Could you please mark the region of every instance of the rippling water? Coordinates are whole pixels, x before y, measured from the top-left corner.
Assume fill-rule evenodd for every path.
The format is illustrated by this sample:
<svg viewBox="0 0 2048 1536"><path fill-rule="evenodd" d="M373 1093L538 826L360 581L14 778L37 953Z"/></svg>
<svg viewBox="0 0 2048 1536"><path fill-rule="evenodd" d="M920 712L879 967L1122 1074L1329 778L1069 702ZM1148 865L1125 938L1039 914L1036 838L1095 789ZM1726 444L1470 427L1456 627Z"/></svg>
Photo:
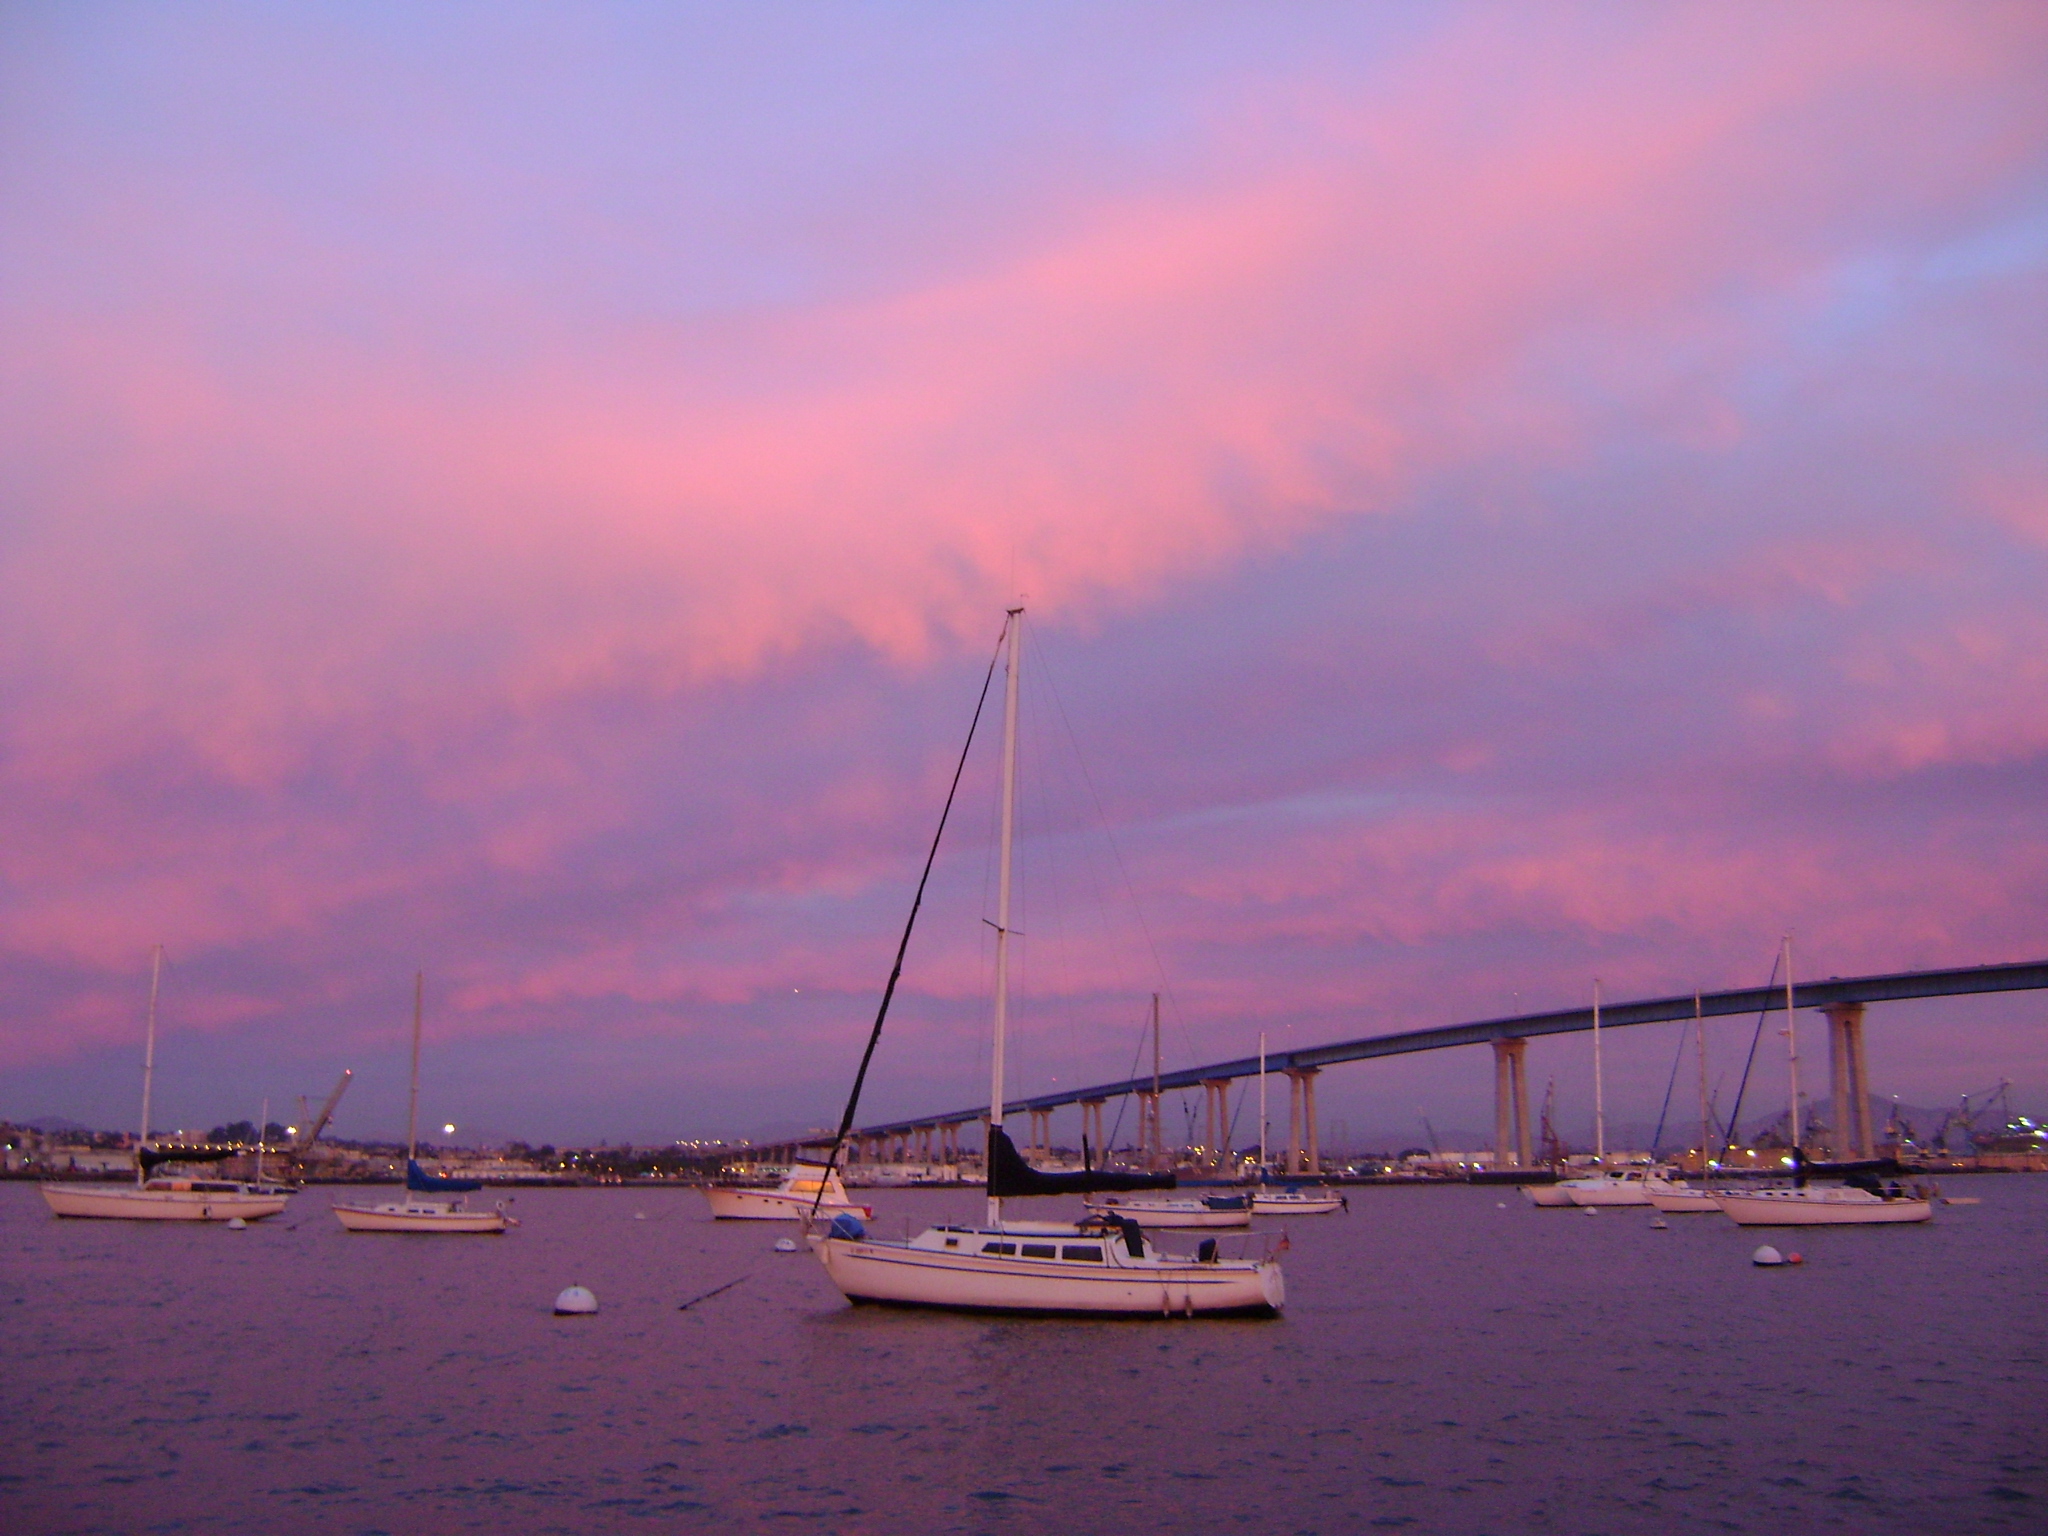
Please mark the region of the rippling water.
<svg viewBox="0 0 2048 1536"><path fill-rule="evenodd" d="M1281 1321L1011 1322L847 1308L809 1255L772 1253L780 1224L712 1224L694 1192L632 1189L520 1192L521 1229L503 1239L345 1236L326 1212L333 1190L302 1193L284 1218L247 1231L49 1219L32 1186L0 1186L0 1325L9 1412L0 1460L0 1529L8 1532L591 1533L618 1531L1325 1532L1407 1527L1433 1533L2040 1531L2048 1528L2044 1275L2048 1177L1955 1181L1983 1204L1944 1208L1930 1227L1799 1232L1800 1270L1754 1270L1746 1256L1764 1238L1714 1217L1682 1217L1653 1232L1646 1212L1537 1212L1503 1191L1460 1187L1354 1189L1350 1216L1292 1220L1288 1312ZM881 1229L973 1214L971 1192L879 1192ZM596 1290L598 1317L554 1319L551 1298L572 1281ZM678 1303L743 1275L742 1283L686 1311Z"/></svg>

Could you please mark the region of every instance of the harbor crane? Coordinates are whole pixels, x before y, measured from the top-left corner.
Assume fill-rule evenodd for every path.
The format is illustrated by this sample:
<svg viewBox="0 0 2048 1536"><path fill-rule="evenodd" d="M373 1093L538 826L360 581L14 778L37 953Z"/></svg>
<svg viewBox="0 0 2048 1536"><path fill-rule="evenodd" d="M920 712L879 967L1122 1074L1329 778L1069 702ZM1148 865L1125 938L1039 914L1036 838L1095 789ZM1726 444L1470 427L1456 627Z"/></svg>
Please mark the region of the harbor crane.
<svg viewBox="0 0 2048 1536"><path fill-rule="evenodd" d="M302 1126L292 1142L290 1149L295 1156L308 1151L326 1127L352 1079L352 1069L345 1069L316 1116L308 1123Z"/></svg>

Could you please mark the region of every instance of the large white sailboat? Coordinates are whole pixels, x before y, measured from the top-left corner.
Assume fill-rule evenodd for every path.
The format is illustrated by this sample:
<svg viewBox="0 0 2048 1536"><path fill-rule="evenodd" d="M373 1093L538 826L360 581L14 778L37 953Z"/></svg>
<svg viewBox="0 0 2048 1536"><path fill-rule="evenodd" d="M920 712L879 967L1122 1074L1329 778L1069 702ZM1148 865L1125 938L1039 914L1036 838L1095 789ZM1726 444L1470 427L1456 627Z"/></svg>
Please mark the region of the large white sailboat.
<svg viewBox="0 0 2048 1536"><path fill-rule="evenodd" d="M388 1202L338 1201L331 1208L343 1228L349 1232L470 1235L501 1234L519 1223L499 1203L491 1207L471 1208L458 1196L483 1188L480 1182L426 1173L417 1160L417 1105L423 1002L423 973L417 973L411 1056L406 1192L402 1198ZM455 1199L435 1199L435 1195L456 1195Z"/></svg>
<svg viewBox="0 0 2048 1536"><path fill-rule="evenodd" d="M1792 946L1789 934L1783 941L1784 999L1792 1152L1793 1182L1791 1186L1715 1191L1716 1204L1722 1212L1743 1226L1779 1226L1918 1223L1932 1220L1933 1202L1925 1195L1862 1176L1854 1182L1823 1184L1809 1182L1803 1150L1798 1053L1792 972Z"/></svg>
<svg viewBox="0 0 2048 1536"><path fill-rule="evenodd" d="M173 1221L256 1221L283 1212L293 1192L281 1186L184 1176L153 1176L151 1169L167 1164L218 1161L234 1154L232 1148L152 1148L149 1144L158 1002L163 951L161 945L154 950L146 1039L140 1134L137 1141L135 1185L41 1183L41 1194L54 1216L74 1218Z"/></svg>
<svg viewBox="0 0 2048 1536"><path fill-rule="evenodd" d="M983 1312L1140 1317L1277 1315L1284 1303L1284 1282L1277 1258L1222 1258L1217 1238L1204 1239L1195 1255L1162 1253L1132 1218L1109 1210L1077 1222L1018 1222L1005 1220L1006 1197L1172 1187L1173 1176L1086 1171L1051 1175L1028 1167L1003 1129L1012 860L1015 814L1017 716L1022 608L1008 610L1002 641L1006 662L990 1121L988 1130L986 1222L978 1226L936 1226L904 1242L871 1237L857 1217L842 1215L808 1237L829 1278L851 1302ZM900 971L910 932L908 925L842 1128L850 1125L862 1080ZM949 812L967 754L964 748L946 803ZM936 835L924 871L927 879L938 844Z"/></svg>

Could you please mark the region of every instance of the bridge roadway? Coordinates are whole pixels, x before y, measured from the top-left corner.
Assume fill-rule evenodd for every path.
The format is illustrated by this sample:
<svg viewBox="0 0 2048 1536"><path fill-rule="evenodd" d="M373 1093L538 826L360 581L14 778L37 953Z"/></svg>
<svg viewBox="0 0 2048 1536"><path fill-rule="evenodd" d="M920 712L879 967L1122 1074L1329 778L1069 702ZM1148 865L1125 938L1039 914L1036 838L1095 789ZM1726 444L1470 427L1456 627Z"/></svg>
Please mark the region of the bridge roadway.
<svg viewBox="0 0 2048 1536"><path fill-rule="evenodd" d="M1505 1165L1525 1165L1531 1162L1526 1083L1520 1058L1529 1037L1589 1031L1594 1024L1591 1006L1344 1040L1317 1046L1268 1051L1267 1070L1290 1079L1289 1169L1318 1167L1314 1115L1314 1077L1322 1068L1346 1062L1480 1044L1493 1044L1496 1058L1496 1151ZM1849 1126L1848 1144L1835 1147L1838 1153L1871 1156L1867 1075L1863 1068L1862 1015L1868 1003L2048 988L2048 960L1794 983L1794 1007L1824 1011L1829 1018L1836 1126ZM1033 1144L1043 1143L1045 1117L1062 1106L1081 1105L1096 1129L1090 1142L1101 1147L1100 1106L1111 1098L1152 1096L1154 1080L1147 1076L1007 1101L1004 1116L1031 1115ZM929 1156L934 1133L957 1155L959 1127L986 1119L986 1109L976 1108L864 1127L853 1133L854 1145L870 1152L920 1137ZM1159 1093L1202 1087L1209 1096L1209 1145L1220 1144L1219 1123L1227 1126L1223 1096L1230 1081L1258 1074L1259 1058L1253 1056L1160 1074ZM1692 1019L1696 997L1684 995L1601 1006L1602 1029ZM1701 994L1696 1002L1704 1017L1746 1015L1783 1007L1783 987L1757 987Z"/></svg>

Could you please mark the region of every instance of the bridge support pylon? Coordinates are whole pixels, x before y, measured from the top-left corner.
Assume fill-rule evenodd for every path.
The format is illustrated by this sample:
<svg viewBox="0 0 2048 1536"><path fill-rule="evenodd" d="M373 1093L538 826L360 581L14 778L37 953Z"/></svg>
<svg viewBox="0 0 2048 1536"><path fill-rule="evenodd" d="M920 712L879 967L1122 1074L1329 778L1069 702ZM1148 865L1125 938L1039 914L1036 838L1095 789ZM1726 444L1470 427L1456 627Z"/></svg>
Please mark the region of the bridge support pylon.
<svg viewBox="0 0 2048 1536"><path fill-rule="evenodd" d="M1492 1041L1495 1067L1495 1167L1516 1168L1529 1166L1532 1160L1531 1136L1525 1067L1526 1039L1510 1037Z"/></svg>
<svg viewBox="0 0 2048 1536"><path fill-rule="evenodd" d="M1868 1159L1875 1156L1863 1033L1864 1003L1837 1003L1822 1009L1828 1021L1835 1136L1835 1156L1847 1159Z"/></svg>
<svg viewBox="0 0 2048 1536"><path fill-rule="evenodd" d="M1220 1168L1231 1151L1228 1144L1230 1135L1228 1098L1231 1082L1227 1077L1202 1080L1205 1097L1205 1157L1210 1169Z"/></svg>
<svg viewBox="0 0 2048 1536"><path fill-rule="evenodd" d="M1314 1174L1320 1170L1320 1161L1314 1092L1314 1082L1319 1073L1318 1068L1286 1068L1285 1073L1290 1082L1290 1098L1288 1172Z"/></svg>

